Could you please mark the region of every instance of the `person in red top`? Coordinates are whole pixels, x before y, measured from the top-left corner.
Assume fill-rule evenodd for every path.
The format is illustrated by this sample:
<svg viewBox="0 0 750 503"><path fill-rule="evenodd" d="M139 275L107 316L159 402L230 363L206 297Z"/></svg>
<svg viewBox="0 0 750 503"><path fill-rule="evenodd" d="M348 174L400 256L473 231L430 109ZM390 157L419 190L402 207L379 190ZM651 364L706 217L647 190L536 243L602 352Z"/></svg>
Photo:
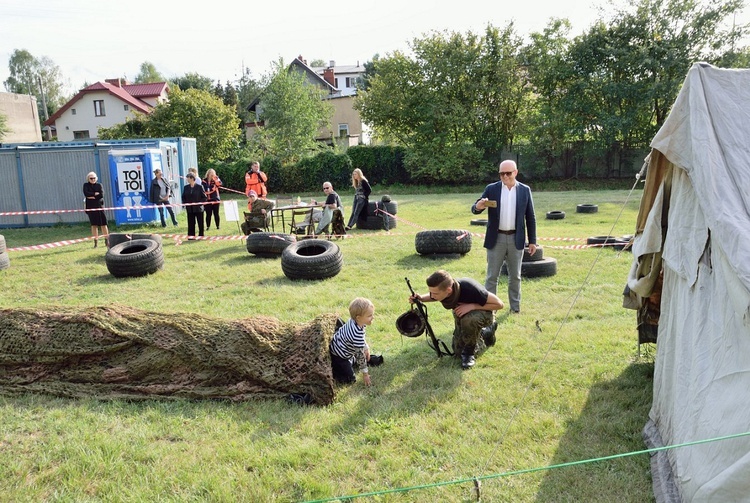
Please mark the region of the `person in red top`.
<svg viewBox="0 0 750 503"><path fill-rule="evenodd" d="M246 188L245 194L248 194L251 190L255 191L259 199L266 199L267 193L266 183L268 179L267 175L261 171L259 162L255 161L250 164L250 170L245 174Z"/></svg>
<svg viewBox="0 0 750 503"><path fill-rule="evenodd" d="M219 188L223 185L220 179L217 175L214 169L209 169L206 173L206 177L203 181L202 185L209 204L205 205L206 211L206 230L210 230L212 216L214 217L215 225L218 231L220 228L219 203L220 199Z"/></svg>

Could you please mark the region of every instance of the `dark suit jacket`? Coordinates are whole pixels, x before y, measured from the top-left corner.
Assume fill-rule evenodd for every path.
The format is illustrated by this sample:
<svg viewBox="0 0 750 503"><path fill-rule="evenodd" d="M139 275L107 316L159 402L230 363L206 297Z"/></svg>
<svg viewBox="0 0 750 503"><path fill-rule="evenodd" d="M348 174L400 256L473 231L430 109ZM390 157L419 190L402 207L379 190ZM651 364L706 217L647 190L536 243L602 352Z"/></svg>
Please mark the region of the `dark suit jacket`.
<svg viewBox="0 0 750 503"><path fill-rule="evenodd" d="M184 186L182 194L182 203L193 203L206 202L207 198L203 190L203 187L197 183L192 187L188 184ZM203 213L204 209L203 205L189 205L184 207L187 214L199 213Z"/></svg>
<svg viewBox="0 0 750 503"><path fill-rule="evenodd" d="M528 186L516 181L516 201L515 244L518 251L525 247L526 228L528 228L528 242L536 245L536 222L531 191ZM481 198L497 201L497 208L488 208L488 221L484 244L484 248L493 248L497 242L499 223L500 200L502 192L502 182L499 181L486 186ZM479 199L471 206L472 213L480 214L485 210L477 210L476 205Z"/></svg>

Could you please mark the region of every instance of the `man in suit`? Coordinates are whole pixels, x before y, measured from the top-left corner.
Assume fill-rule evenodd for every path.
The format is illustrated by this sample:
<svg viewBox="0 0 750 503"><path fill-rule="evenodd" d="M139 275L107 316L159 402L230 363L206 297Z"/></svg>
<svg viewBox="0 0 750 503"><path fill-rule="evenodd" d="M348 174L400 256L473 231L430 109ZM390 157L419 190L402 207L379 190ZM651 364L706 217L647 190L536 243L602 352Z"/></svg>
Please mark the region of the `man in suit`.
<svg viewBox="0 0 750 503"><path fill-rule="evenodd" d="M487 269L485 287L490 293L496 293L498 280L503 261L506 262L508 273L508 298L511 312L520 313L521 289L521 268L527 232L529 252L532 256L536 251L536 222L531 191L528 186L516 180L518 170L515 162L511 160L503 160L499 166L500 181L487 185L481 197L472 206L472 213L479 214L489 207L487 227L484 246L487 250Z"/></svg>

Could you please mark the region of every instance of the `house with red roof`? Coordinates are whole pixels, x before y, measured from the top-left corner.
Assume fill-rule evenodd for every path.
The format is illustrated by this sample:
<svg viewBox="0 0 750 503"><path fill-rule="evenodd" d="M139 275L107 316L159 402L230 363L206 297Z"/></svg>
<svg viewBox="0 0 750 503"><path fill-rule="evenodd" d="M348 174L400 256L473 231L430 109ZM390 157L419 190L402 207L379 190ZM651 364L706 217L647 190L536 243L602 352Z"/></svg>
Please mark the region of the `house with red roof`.
<svg viewBox="0 0 750 503"><path fill-rule="evenodd" d="M85 140L97 138L98 128L111 126L123 123L137 114L149 115L157 104L168 101L169 86L166 82L130 84L122 79L108 79L88 86L80 91L69 101L52 115L44 124L53 128L59 141Z"/></svg>

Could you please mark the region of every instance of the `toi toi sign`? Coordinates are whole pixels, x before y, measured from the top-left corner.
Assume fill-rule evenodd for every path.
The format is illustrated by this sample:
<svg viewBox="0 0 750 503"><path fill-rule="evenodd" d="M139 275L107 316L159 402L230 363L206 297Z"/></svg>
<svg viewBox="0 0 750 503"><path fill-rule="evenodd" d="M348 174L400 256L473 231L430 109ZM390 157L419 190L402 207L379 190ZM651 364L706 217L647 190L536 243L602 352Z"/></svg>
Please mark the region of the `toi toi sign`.
<svg viewBox="0 0 750 503"><path fill-rule="evenodd" d="M135 192L145 192L145 183L143 173L143 167L141 162L125 162L123 163L117 163L117 172L118 188L120 193Z"/></svg>

